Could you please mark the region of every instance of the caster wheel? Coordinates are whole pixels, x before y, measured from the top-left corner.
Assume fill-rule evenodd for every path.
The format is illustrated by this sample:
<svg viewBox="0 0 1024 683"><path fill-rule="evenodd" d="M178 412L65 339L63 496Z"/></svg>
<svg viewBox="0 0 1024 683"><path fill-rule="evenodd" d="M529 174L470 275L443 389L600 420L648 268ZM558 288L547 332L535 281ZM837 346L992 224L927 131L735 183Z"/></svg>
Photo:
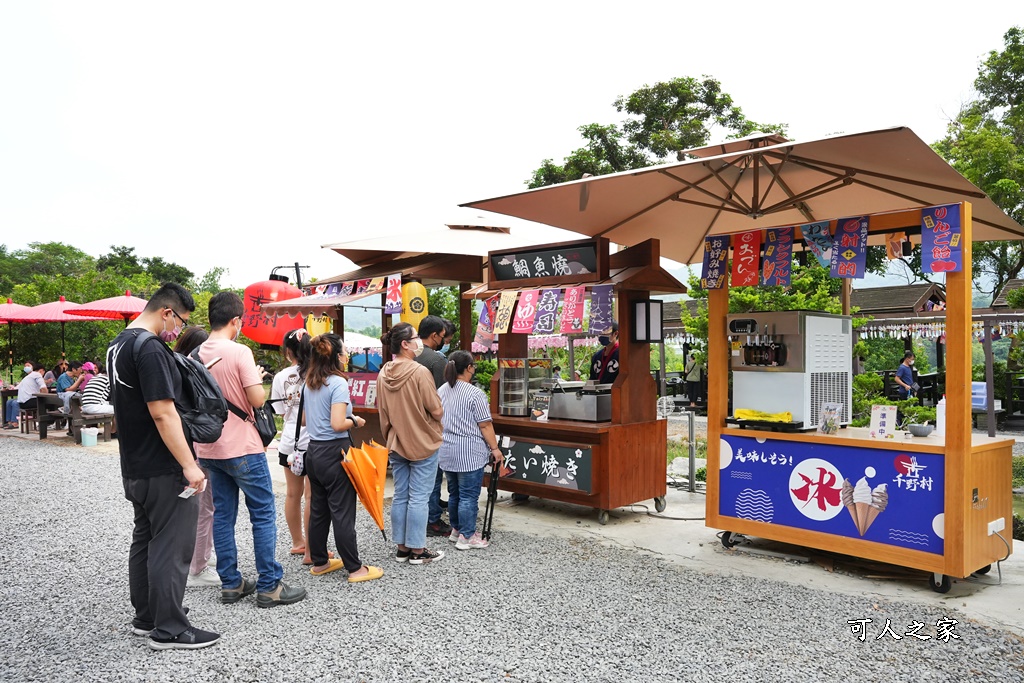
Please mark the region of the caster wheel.
<svg viewBox="0 0 1024 683"><path fill-rule="evenodd" d="M654 498L655 508L656 512L661 513L666 509L666 501L664 496Z"/></svg>
<svg viewBox="0 0 1024 683"><path fill-rule="evenodd" d="M991 564L990 564L976 570L974 573L980 575L984 575L989 573L991 569Z"/></svg>
<svg viewBox="0 0 1024 683"><path fill-rule="evenodd" d="M607 510L599 510L598 517L598 521L600 525L606 525L609 519L609 514Z"/></svg>
<svg viewBox="0 0 1024 683"><path fill-rule="evenodd" d="M933 591L940 593L947 593L951 588L952 583L950 577L945 575L935 573L929 579L929 584Z"/></svg>
<svg viewBox="0 0 1024 683"><path fill-rule="evenodd" d="M728 549L733 547L737 545L739 541L734 538L734 533L727 531L721 535L721 541L724 547Z"/></svg>

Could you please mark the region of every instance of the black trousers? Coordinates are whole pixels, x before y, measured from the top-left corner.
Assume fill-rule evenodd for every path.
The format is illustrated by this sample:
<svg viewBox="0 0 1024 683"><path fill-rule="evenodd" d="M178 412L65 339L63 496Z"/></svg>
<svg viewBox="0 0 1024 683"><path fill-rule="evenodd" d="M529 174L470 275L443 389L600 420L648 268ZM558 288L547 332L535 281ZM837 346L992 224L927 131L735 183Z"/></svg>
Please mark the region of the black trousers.
<svg viewBox="0 0 1024 683"><path fill-rule="evenodd" d="M358 551L355 523L357 493L340 462L352 443L347 437L328 441L310 441L305 456L305 470L310 482L311 495L309 528L307 534L310 556L314 566L322 566L328 563L327 545L328 533L332 523L339 557L343 560L345 569L350 572L358 571L362 566Z"/></svg>
<svg viewBox="0 0 1024 683"><path fill-rule="evenodd" d="M189 567L194 550L198 512L198 498L194 496L187 499L178 497L188 483L181 473L142 479L123 479L125 497L133 504L135 514L133 535L129 558L129 580L131 601L136 613L133 625L139 628L152 628L154 637L174 638L191 626L182 606Z"/></svg>

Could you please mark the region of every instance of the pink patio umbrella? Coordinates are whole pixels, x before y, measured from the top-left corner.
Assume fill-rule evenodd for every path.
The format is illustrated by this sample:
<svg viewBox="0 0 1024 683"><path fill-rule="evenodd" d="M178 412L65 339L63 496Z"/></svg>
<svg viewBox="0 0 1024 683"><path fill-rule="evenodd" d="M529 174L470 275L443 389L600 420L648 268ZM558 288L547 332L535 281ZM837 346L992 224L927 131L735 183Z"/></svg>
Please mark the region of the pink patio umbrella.
<svg viewBox="0 0 1024 683"><path fill-rule="evenodd" d="M6 303L0 305L0 324L6 324L8 328L9 382L13 384L14 377L13 372L13 323L20 320L11 319L31 309L31 307L13 303L12 298L7 298Z"/></svg>
<svg viewBox="0 0 1024 683"><path fill-rule="evenodd" d="M106 298L67 308L65 312L74 316L82 317L82 316L106 319L123 319L125 326L141 314L148 302L144 299L132 295L131 290L126 290L124 295Z"/></svg>
<svg viewBox="0 0 1024 683"><path fill-rule="evenodd" d="M109 320L105 317L95 316L74 316L67 313L67 309L78 306L75 302L67 301L64 296L60 296L60 300L31 307L27 310L13 316L8 317L8 321L30 324L52 322L61 322L62 361L65 359L65 323L69 321L73 322Z"/></svg>

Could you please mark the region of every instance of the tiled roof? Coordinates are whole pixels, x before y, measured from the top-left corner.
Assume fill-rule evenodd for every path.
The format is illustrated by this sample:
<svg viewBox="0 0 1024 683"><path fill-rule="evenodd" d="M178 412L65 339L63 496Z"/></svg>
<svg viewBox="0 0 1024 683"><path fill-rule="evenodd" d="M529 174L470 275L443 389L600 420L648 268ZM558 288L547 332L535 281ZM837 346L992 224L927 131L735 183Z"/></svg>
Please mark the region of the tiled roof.
<svg viewBox="0 0 1024 683"><path fill-rule="evenodd" d="M1008 293L1024 286L1024 279L1012 279L1007 281L997 294L991 304L991 308L1008 308L1008 304L1006 300L1006 296Z"/></svg>
<svg viewBox="0 0 1024 683"><path fill-rule="evenodd" d="M941 289L935 284L918 284L912 285L877 287L851 290L851 306L859 308L860 314L888 313L899 312L912 313L924 310L925 302L933 296L945 301L945 296Z"/></svg>

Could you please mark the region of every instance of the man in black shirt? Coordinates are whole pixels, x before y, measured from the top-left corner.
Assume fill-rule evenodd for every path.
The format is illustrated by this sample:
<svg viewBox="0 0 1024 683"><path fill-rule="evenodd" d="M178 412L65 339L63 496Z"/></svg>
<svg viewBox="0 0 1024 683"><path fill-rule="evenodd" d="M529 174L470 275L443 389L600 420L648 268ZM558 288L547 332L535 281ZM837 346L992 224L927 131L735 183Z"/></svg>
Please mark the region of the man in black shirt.
<svg viewBox="0 0 1024 683"><path fill-rule="evenodd" d="M603 348L593 354L590 367L590 378L600 384L613 384L619 372L619 328L617 322L613 322L609 328L599 336L599 342Z"/></svg>
<svg viewBox="0 0 1024 683"><path fill-rule="evenodd" d="M414 359L431 371L437 389L444 383L444 371L447 361L439 351L443 346L446 338L450 341L452 335L448 334L444 319L434 315L428 315L422 319L419 325L418 333L423 345L423 351ZM428 502L428 513L427 536L448 537L451 533L451 527L441 519L442 514L441 495L443 471L438 467L432 492Z"/></svg>
<svg viewBox="0 0 1024 683"><path fill-rule="evenodd" d="M220 635L191 627L182 604L188 570L194 548L198 510L197 497L179 497L188 488L198 491L206 485L205 476L197 464L186 439L173 399L181 393L181 378L171 351L165 344L177 338L195 307L192 295L178 284L166 283L152 296L142 314L112 341L107 352L111 398L119 431L120 460L125 496L134 507L134 530L129 559L130 599L135 610L132 633L148 637L151 649L197 649L215 644ZM147 338L136 350L136 339L141 335Z"/></svg>

